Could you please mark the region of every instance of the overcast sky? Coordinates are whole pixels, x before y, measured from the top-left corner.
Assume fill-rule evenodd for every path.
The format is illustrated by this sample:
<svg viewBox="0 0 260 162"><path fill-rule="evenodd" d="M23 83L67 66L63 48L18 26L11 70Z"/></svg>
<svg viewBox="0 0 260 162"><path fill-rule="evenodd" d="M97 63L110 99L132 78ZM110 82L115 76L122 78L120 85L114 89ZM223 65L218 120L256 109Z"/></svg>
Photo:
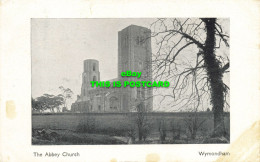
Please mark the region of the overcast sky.
<svg viewBox="0 0 260 162"><path fill-rule="evenodd" d="M83 61L87 59L96 59L99 61L100 69L100 74L101 80L107 80L117 77L118 33L122 29L132 24L143 26L149 28L150 24L156 19L32 19L31 25L32 37L32 96L37 97L45 93L56 94L58 93L58 87L62 85L71 88L74 94L80 94L81 84L81 75L83 71Z"/></svg>
<svg viewBox="0 0 260 162"><path fill-rule="evenodd" d="M32 19L31 24L31 28L32 70L32 97L38 97L46 93L55 95L60 93L58 87L62 85L66 88L70 88L74 93L73 103L75 101L76 95L80 94L81 84L81 77L83 70L83 61L87 59L95 59L99 61L100 77L101 80L109 80L117 77L118 47L118 32L128 26L133 24L149 28L151 23L157 19Z"/></svg>

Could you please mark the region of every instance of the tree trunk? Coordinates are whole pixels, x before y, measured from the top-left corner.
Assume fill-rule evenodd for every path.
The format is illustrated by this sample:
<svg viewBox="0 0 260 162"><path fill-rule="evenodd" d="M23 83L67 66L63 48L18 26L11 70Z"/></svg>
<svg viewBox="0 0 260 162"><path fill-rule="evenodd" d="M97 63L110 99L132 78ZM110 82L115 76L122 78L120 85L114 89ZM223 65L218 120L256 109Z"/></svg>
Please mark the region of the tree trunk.
<svg viewBox="0 0 260 162"><path fill-rule="evenodd" d="M212 19L203 19L204 22L206 27L207 32L205 44L204 51L203 55L207 72L210 84L211 90L211 102L213 106L214 120L214 135L215 137L219 137L224 136L224 120L223 116L224 98L224 86L222 78L223 76L219 61L217 59L215 53L214 55L215 39L215 25L216 19L214 18Z"/></svg>
<svg viewBox="0 0 260 162"><path fill-rule="evenodd" d="M140 141L141 141L143 136L143 132L141 126L139 126L138 131L139 142Z"/></svg>

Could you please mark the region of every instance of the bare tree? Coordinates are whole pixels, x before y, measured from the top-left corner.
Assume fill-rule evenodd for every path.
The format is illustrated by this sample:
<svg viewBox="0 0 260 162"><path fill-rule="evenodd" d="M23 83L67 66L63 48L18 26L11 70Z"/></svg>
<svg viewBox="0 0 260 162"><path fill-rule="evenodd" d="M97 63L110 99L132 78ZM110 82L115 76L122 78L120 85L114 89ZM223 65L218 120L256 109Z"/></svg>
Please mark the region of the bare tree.
<svg viewBox="0 0 260 162"><path fill-rule="evenodd" d="M194 140L196 137L197 133L199 129L207 119L200 119L198 116L197 112L194 113L196 114L190 115L184 119L184 121L185 125L189 132L192 140Z"/></svg>
<svg viewBox="0 0 260 162"><path fill-rule="evenodd" d="M171 107L178 107L180 110L184 108L194 108L191 110L197 112L199 108L204 107L209 100L212 105L212 109L214 114L214 136L222 136L225 134L223 112L224 107L229 108L229 101L226 99L229 95L229 87L223 81L223 75L229 72L229 59L228 55L229 47L229 35L223 28L223 21L212 18L191 19L159 19L151 25L152 35L155 38L157 46L157 50L153 57L153 72L156 80L166 79L170 81L174 84L171 88L171 95L162 95L164 100L165 98L169 98L173 100L170 104Z"/></svg>
<svg viewBox="0 0 260 162"><path fill-rule="evenodd" d="M158 122L158 129L160 136L160 142L163 143L165 141L166 137L166 124L165 120L161 119L159 119Z"/></svg>
<svg viewBox="0 0 260 162"><path fill-rule="evenodd" d="M72 99L73 91L69 88L65 88L62 86L59 87L59 88L62 92L63 93L58 95L63 98L64 102L63 103L63 109L64 107L67 111L68 109L67 108L67 104L68 100L71 100Z"/></svg>
<svg viewBox="0 0 260 162"><path fill-rule="evenodd" d="M139 141L143 140L145 141L149 133L149 125L147 119L148 121L146 114L147 116L146 112L147 112L145 108L145 106L143 102L142 102L137 105L137 112L136 121L138 132L138 137Z"/></svg>
<svg viewBox="0 0 260 162"><path fill-rule="evenodd" d="M175 140L179 140L181 136L181 127L179 123L177 122L176 124L174 120L172 120L171 124L172 138L173 143Z"/></svg>

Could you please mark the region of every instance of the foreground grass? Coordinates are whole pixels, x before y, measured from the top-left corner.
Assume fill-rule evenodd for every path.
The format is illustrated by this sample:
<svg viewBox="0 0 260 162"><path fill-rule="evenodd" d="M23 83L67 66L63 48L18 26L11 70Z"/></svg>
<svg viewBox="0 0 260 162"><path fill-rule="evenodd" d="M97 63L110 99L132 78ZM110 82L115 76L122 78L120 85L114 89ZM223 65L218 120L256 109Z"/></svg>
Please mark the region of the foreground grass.
<svg viewBox="0 0 260 162"><path fill-rule="evenodd" d="M38 130L33 130L32 144L35 145L85 145L104 144L124 144L126 143L122 141L107 135L94 134L84 133L80 133L68 130L52 130L36 129Z"/></svg>

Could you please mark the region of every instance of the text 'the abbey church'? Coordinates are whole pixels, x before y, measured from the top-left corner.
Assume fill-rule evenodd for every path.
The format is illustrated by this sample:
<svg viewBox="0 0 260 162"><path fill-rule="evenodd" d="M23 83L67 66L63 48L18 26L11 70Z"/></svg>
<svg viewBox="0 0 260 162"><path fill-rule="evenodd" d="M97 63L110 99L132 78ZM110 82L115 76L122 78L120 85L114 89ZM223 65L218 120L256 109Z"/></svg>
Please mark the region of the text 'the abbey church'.
<svg viewBox="0 0 260 162"><path fill-rule="evenodd" d="M100 81L99 63L98 60L90 59L84 60L84 70L82 76L82 80L81 95L77 97L76 102L72 104L71 109L74 112L133 112L137 111L137 105L142 102L146 111L152 111L153 107L153 98L152 100L153 89L145 87L134 88L121 86L121 88L115 87L92 87L89 81ZM152 69L151 65L152 61L151 40L151 31L146 28L134 25L131 25L118 32L118 78L113 79L109 80L112 84L113 81L121 81L122 83L125 81L152 81ZM122 77L121 72L128 70L135 72L142 72L141 78L131 77Z"/></svg>

